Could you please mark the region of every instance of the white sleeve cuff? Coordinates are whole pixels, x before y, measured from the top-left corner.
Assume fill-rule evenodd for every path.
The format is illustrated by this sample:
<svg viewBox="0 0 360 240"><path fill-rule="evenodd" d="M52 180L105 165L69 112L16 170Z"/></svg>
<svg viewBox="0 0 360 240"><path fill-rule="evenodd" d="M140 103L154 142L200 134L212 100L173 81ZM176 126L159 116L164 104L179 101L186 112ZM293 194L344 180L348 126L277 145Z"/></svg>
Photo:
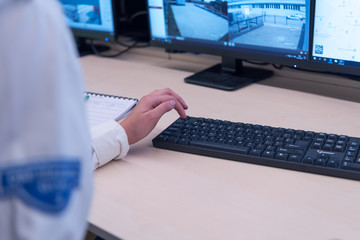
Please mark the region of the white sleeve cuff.
<svg viewBox="0 0 360 240"><path fill-rule="evenodd" d="M125 131L119 123L113 120L111 120L91 128L92 143L93 151L93 157L95 168L99 167L107 163L113 159L120 159L126 156L129 149L129 145L127 136Z"/></svg>

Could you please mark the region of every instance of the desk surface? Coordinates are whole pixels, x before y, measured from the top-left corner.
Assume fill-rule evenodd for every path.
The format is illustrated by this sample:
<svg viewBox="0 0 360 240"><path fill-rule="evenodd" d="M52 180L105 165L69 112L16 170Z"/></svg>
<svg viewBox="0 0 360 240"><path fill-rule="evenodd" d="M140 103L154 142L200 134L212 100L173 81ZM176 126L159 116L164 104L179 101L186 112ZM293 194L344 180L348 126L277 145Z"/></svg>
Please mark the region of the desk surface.
<svg viewBox="0 0 360 240"><path fill-rule="evenodd" d="M129 240L172 239L318 239L360 239L360 182L212 158L152 148L151 139L177 118L176 112L170 112L162 118L152 133L144 139L131 147L128 155L125 159L111 162L95 171L95 190L92 208L89 218L90 230L104 237L111 239L119 238ZM165 55L148 56L146 51L143 55L137 52L123 56L118 59L108 59L91 56L80 58L86 78L86 90L138 98L155 89L170 87L182 96L189 106L188 115L267 125L348 135L360 137L359 84L340 80L336 78L289 71L287 70L276 72L273 78L246 87L233 92L228 92L187 84L182 79L196 71L215 63L218 59L199 56L189 56L177 59L168 60ZM322 79L321 81L308 81L310 76Z"/></svg>

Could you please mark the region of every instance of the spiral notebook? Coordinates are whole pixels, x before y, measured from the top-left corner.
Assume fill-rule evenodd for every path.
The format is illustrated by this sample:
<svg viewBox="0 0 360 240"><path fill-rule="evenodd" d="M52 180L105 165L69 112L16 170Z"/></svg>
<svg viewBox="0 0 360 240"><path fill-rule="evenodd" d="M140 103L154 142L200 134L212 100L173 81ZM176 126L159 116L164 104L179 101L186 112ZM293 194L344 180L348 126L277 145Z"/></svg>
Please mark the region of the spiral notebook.
<svg viewBox="0 0 360 240"><path fill-rule="evenodd" d="M85 92L84 97L86 102L86 106L88 118L89 126L92 127L112 119L117 121L127 116L133 108L137 103L138 101L137 99L118 96L89 92Z"/></svg>

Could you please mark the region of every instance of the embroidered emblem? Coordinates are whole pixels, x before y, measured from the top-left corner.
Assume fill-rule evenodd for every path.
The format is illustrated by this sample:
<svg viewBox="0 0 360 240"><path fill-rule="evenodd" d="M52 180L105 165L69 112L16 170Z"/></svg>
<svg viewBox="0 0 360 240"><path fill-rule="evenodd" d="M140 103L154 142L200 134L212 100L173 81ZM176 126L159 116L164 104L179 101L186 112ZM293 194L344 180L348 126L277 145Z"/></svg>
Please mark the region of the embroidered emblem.
<svg viewBox="0 0 360 240"><path fill-rule="evenodd" d="M65 209L70 199L73 190L79 187L80 167L80 161L77 159L59 158L55 161L40 162L9 167L4 169L0 169L0 200L10 197L18 197L27 205L45 212L52 213L58 213Z"/></svg>

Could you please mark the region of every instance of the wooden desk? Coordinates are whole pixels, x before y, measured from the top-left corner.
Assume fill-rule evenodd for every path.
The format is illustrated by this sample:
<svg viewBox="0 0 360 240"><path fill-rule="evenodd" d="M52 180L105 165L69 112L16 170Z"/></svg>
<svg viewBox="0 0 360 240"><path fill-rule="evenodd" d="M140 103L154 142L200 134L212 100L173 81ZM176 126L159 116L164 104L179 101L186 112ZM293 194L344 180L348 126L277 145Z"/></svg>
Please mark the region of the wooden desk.
<svg viewBox="0 0 360 240"><path fill-rule="evenodd" d="M144 240L227 239L300 239L344 240L360 239L360 182L212 158L152 148L151 139L177 118L176 112L170 112L164 116L150 135L132 147L125 159L111 162L95 172L95 190L92 208L89 218L89 230L108 239ZM146 50L144 55L136 53L125 55L116 60L89 56L81 59L85 74L87 90L138 98L155 89L170 87L182 96L189 106L188 115L205 117L307 130L350 135L360 137L360 124L359 83L340 81L336 78L303 73L294 73L288 70L277 72L273 78L233 92L228 92L186 84L182 80L192 72L205 68L196 59L202 58L207 59L203 65L214 63L218 60L199 56L190 56L193 62L182 59L174 59L170 61L165 56L146 56ZM310 76L325 81L308 81ZM287 88L275 87L283 83ZM325 83L326 78L330 78L331 84Z"/></svg>

